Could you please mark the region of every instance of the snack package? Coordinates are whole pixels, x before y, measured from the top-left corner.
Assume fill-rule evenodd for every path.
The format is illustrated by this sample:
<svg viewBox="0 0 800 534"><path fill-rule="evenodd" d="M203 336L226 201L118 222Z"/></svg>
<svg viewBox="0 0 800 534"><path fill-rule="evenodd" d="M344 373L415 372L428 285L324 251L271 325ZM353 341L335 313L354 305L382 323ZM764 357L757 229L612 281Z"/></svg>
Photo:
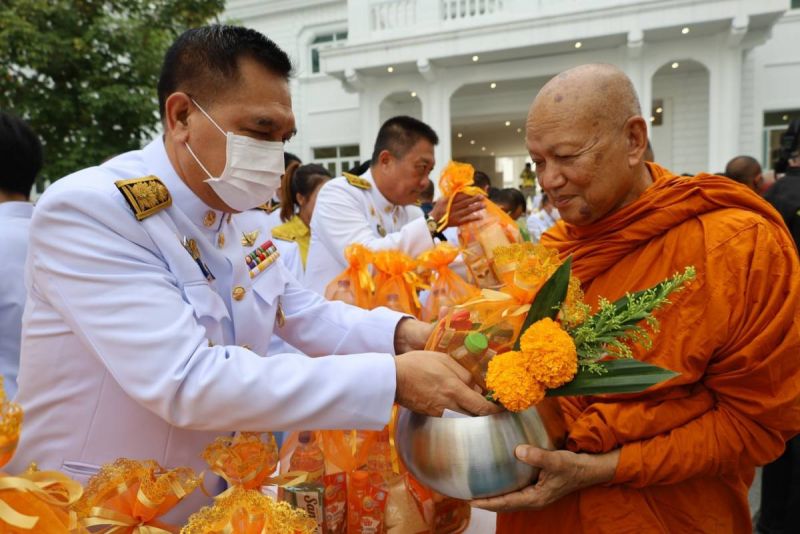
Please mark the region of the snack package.
<svg viewBox="0 0 800 534"><path fill-rule="evenodd" d="M381 534L384 529L387 492L373 482L369 472L358 470L351 473L348 489L347 534Z"/></svg>
<svg viewBox="0 0 800 534"><path fill-rule="evenodd" d="M422 309L421 317L423 321L430 322L442 317L453 305L460 304L477 295L479 291L476 287L469 284L451 270L449 266L459 254L458 248L448 243L442 243L421 254L417 259L418 264L431 272L430 294Z"/></svg>
<svg viewBox="0 0 800 534"><path fill-rule="evenodd" d="M315 523L314 534L323 534L325 531L325 523L324 496L326 492L325 486L320 482L304 482L293 486L287 486L284 490L284 500L289 503L292 507L304 511L309 518Z"/></svg>
<svg viewBox="0 0 800 534"><path fill-rule="evenodd" d="M416 262L404 253L394 250L381 250L373 253L373 264L376 270L374 307L383 306L416 317L420 317L421 307L417 292L424 285L415 271L416 267Z"/></svg>
<svg viewBox="0 0 800 534"><path fill-rule="evenodd" d="M482 288L499 288L502 284L499 273L495 270L494 259L494 251L497 247L522 242L522 237L516 223L494 203L485 198L483 209L479 211L480 219L458 227L459 242L465 263L476 285ZM441 193L451 203L458 193L473 195L484 195L483 191L473 186L474 169L471 165L464 163L450 162L442 173L439 184ZM449 218L450 204L440 224L440 228L445 227Z"/></svg>
<svg viewBox="0 0 800 534"><path fill-rule="evenodd" d="M373 294L375 290L373 279L369 270L369 266L372 260L372 254L365 246L358 244L351 244L345 249L344 254L348 267L328 284L325 291L325 298L329 300L339 300L369 310L372 306Z"/></svg>

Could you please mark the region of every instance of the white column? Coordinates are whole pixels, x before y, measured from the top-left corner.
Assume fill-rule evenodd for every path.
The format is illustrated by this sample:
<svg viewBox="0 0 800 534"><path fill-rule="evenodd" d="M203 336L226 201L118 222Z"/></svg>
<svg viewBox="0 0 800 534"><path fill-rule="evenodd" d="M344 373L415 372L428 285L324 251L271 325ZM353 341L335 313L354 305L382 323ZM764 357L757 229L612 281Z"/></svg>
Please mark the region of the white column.
<svg viewBox="0 0 800 534"><path fill-rule="evenodd" d="M363 162L371 158L377 134L380 127L379 120L379 112L380 102L374 93L368 89L361 92L359 96L360 118L360 157Z"/></svg>
<svg viewBox="0 0 800 534"><path fill-rule="evenodd" d="M742 51L738 46L732 49L724 48L719 52L719 61L714 65L709 65L710 74L709 81L709 143L708 172L714 172L721 170L729 160L739 154L738 140L740 124Z"/></svg>
<svg viewBox="0 0 800 534"><path fill-rule="evenodd" d="M718 47L718 59L714 65L709 65L710 74L709 89L709 144L708 171L713 172L723 169L728 160L739 154L739 135L741 111L741 85L743 54L742 42L748 31L749 25L749 18L745 16L736 16L733 20L728 34L722 38Z"/></svg>
<svg viewBox="0 0 800 534"><path fill-rule="evenodd" d="M436 165L431 174L431 178L436 184L442 170L452 157L451 136L450 100L451 92L439 76L439 83L428 83L425 93L425 97L422 101L422 111L423 121L433 128L439 138L439 143L434 149Z"/></svg>
<svg viewBox="0 0 800 534"><path fill-rule="evenodd" d="M348 22L348 44L353 44L369 40L371 29L371 23L370 19L371 13L370 4L369 0L348 0L347 4Z"/></svg>
<svg viewBox="0 0 800 534"><path fill-rule="evenodd" d="M644 52L644 36L642 30L633 30L628 33L627 52L625 71L629 77L636 91L640 103L642 115L647 119L648 131L652 128L649 118L651 114L652 94L652 77L650 73Z"/></svg>

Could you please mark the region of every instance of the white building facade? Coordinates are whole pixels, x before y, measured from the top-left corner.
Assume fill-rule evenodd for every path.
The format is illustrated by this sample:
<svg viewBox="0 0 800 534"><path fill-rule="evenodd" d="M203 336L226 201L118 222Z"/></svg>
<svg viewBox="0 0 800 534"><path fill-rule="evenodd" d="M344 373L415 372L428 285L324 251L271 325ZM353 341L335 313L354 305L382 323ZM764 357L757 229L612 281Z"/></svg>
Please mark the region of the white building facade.
<svg viewBox="0 0 800 534"><path fill-rule="evenodd" d="M557 72L583 63L598 62L617 64L631 77L651 125L651 137L658 162L677 172L721 171L728 159L740 154L752 155L770 167L770 153L791 118L800 118L800 0L228 0L226 19L262 31L289 53L296 68L291 89L299 134L287 148L305 161L325 163L336 174L369 157L381 121L396 114L414 115L431 125L440 136L435 174L451 158L470 162L493 177L495 184L514 185L527 155L524 140L524 122L529 105L542 85Z"/></svg>

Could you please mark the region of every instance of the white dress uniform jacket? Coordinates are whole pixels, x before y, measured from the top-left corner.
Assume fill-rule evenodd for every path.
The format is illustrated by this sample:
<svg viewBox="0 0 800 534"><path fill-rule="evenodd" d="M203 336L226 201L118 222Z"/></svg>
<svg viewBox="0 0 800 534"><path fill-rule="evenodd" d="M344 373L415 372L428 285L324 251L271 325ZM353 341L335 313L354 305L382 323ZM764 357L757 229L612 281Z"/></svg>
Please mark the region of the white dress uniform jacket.
<svg viewBox="0 0 800 534"><path fill-rule="evenodd" d="M204 470L199 452L218 435L238 430L264 431L321 428L380 428L388 422L395 393L394 332L401 315L383 308L369 312L324 299L301 287L279 261L251 280L243 256L270 237L262 231L252 246L242 246L243 233L255 230L239 223L239 216L211 210L185 186L172 167L160 138L141 150L123 154L98 167L83 170L53 184L40 199L33 215L26 277L29 294L24 315L18 401L26 411L21 440L9 471L22 471L33 460L43 469L60 469L84 482L100 465L120 457L156 460L165 467L186 466ZM138 222L114 181L149 175L158 176L171 194L172 205ZM314 358L266 353L273 331ZM179 522L208 499L197 491L165 519ZM210 282L181 243L184 237L196 240L202 261L215 278ZM220 481L206 472L206 485L212 487Z"/></svg>
<svg viewBox="0 0 800 534"><path fill-rule="evenodd" d="M9 398L13 398L17 390L16 380L19 365L21 326L21 322L26 296L25 287L23 283L25 259L28 245L30 221L34 206L28 202L8 201L0 203L0 257L2 261L0 265L0 375L4 376L5 392Z"/></svg>
<svg viewBox="0 0 800 534"><path fill-rule="evenodd" d="M369 170L361 176L369 185L368 189L352 186L344 176L331 180L320 189L311 223L311 241L306 265L305 286L322 295L327 284L347 267L344 251L348 244L359 243L372 250L395 249L414 257L435 246L421 209L416 206L398 206L389 202L378 189Z"/></svg>

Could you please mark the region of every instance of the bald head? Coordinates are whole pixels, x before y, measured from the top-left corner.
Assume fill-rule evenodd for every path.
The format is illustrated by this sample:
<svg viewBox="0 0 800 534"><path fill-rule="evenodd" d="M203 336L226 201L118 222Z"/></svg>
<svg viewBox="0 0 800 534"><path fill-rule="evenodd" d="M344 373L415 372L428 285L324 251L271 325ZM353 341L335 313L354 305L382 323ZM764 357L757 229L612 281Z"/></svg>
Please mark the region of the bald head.
<svg viewBox="0 0 800 534"><path fill-rule="evenodd" d="M730 178L738 182L743 184L757 192L760 186L762 171L760 163L755 159L749 156L737 156L728 162L725 169L725 175Z"/></svg>
<svg viewBox="0 0 800 534"><path fill-rule="evenodd" d="M589 120L594 127L602 127L620 124L632 116L641 115L641 110L635 90L630 80L625 73L615 66L607 64L586 64L564 71L547 82L535 99L529 113L529 119L537 114L578 114L578 119Z"/></svg>
<svg viewBox="0 0 800 534"><path fill-rule="evenodd" d="M563 219L568 223L578 225L592 224L636 199L652 182L643 158L648 143L647 124L642 116L636 92L629 78L616 66L604 64L588 64L564 71L553 78L542 88L531 105L526 125L526 141L543 189L553 200Z"/></svg>

